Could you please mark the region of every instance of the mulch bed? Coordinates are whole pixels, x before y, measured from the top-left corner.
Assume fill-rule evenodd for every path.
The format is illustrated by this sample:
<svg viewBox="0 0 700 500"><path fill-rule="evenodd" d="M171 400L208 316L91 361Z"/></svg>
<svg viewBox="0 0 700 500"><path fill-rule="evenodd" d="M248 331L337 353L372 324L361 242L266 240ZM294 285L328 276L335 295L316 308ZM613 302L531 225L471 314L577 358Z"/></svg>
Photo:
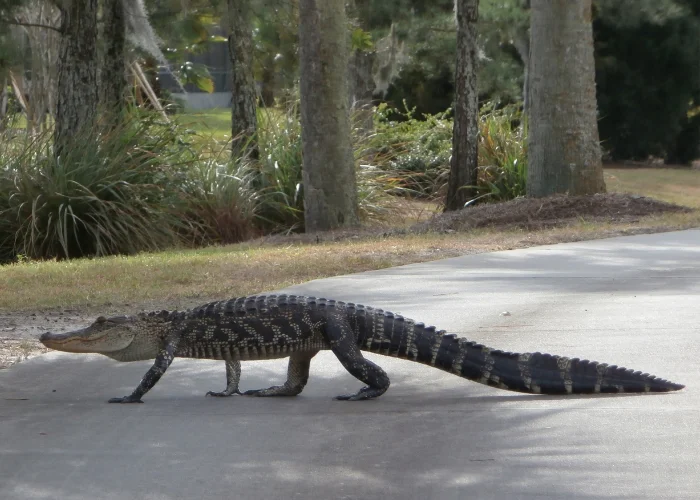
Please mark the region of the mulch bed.
<svg viewBox="0 0 700 500"><path fill-rule="evenodd" d="M692 209L642 196L616 193L609 193L590 196L569 196L559 195L541 199L521 198L502 203L477 205L459 211L440 214L413 227L412 232L440 232L463 231L476 228L503 228L538 229L561 226L578 220L626 223L637 221L641 217L671 212L690 212Z"/></svg>
<svg viewBox="0 0 700 500"><path fill-rule="evenodd" d="M691 212L693 209L638 195L617 193L608 193L589 196L576 196L556 195L551 197L538 199L522 198L500 203L485 203L469 207L459 211L438 214L427 220L406 228L377 227L373 228L345 229L320 233L301 233L269 236L256 240L262 244L280 244L346 241L346 240L429 232L447 233L465 231L478 228L511 229L521 229L532 230L566 226L578 221L622 223L630 223L638 221L641 217L672 212Z"/></svg>

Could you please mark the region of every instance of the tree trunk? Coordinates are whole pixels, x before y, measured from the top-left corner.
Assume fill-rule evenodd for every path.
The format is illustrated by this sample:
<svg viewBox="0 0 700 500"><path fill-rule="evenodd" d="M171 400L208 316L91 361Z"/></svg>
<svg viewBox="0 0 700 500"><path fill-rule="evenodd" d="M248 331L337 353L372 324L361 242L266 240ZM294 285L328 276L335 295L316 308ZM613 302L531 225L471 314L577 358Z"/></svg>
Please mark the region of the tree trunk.
<svg viewBox="0 0 700 500"><path fill-rule="evenodd" d="M234 154L246 153L251 157L257 159L258 155L257 137L256 94L255 82L253 72L253 61L252 26L250 6L250 0L228 0L228 7L230 28L229 43L229 52L232 64L232 145Z"/></svg>
<svg viewBox="0 0 700 500"><path fill-rule="evenodd" d="M58 80L58 93L54 139L54 151L57 157L74 139L84 140L80 132L86 133L94 129L98 99L96 66L98 66L97 47L97 0L64 0L60 5L62 17Z"/></svg>
<svg viewBox="0 0 700 500"><path fill-rule="evenodd" d="M275 101L275 69L274 52L271 52L265 59L261 77L260 105L264 107L274 107Z"/></svg>
<svg viewBox="0 0 700 500"><path fill-rule="evenodd" d="M112 122L122 116L125 108L126 79L125 74L125 45L126 39L125 12L122 0L104 0L104 23L103 34L104 50L100 78L100 104L102 109L109 114Z"/></svg>
<svg viewBox="0 0 700 500"><path fill-rule="evenodd" d="M591 0L532 0L531 13L530 108L529 122L527 195L531 197L542 197L558 193L567 193L571 195L586 195L605 191L597 124L595 74L591 14Z"/></svg>
<svg viewBox="0 0 700 500"><path fill-rule="evenodd" d="M306 231L328 230L357 224L357 191L350 131L347 90L348 49L347 42L347 24L343 0L300 0L300 75L303 175Z"/></svg>
<svg viewBox="0 0 700 500"><path fill-rule="evenodd" d="M452 153L447 197L445 203L445 211L460 210L476 193L478 166L478 101L477 78L477 38L478 0L456 0L457 34L457 58L455 76L455 98Z"/></svg>

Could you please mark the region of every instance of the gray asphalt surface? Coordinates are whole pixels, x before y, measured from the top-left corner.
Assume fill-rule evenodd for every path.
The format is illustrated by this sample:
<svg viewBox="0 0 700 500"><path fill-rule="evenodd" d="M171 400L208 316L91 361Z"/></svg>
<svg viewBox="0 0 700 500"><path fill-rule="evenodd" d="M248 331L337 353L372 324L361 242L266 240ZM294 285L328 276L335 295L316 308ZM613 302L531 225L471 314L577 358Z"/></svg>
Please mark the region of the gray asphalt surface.
<svg viewBox="0 0 700 500"><path fill-rule="evenodd" d="M286 291L359 302L388 309L504 350L547 352L599 360L649 372L687 385L687 389L673 394L565 397L520 395L483 386L410 362L370 354L392 377L392 387L382 398L367 402L337 402L330 397L361 387L329 353L322 353L312 361L311 381L301 396L292 399L204 398L206 390L220 390L225 386L224 363L177 359L141 405L108 405L107 398L129 394L151 364L146 362L120 364L101 356L54 353L24 362L0 373L0 499L330 499L700 499L700 230L540 247L470 256L312 282ZM285 360L243 364L242 389L266 387L284 380Z"/></svg>

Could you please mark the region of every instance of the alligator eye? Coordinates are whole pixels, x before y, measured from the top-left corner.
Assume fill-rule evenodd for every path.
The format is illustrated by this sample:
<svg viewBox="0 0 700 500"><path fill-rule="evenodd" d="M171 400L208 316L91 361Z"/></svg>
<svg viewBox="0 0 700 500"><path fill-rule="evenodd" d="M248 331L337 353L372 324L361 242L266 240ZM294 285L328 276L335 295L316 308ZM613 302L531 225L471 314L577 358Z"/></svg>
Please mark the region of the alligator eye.
<svg viewBox="0 0 700 500"><path fill-rule="evenodd" d="M96 319L97 324L98 323L105 323L107 320L107 318L103 316L101 316Z"/></svg>

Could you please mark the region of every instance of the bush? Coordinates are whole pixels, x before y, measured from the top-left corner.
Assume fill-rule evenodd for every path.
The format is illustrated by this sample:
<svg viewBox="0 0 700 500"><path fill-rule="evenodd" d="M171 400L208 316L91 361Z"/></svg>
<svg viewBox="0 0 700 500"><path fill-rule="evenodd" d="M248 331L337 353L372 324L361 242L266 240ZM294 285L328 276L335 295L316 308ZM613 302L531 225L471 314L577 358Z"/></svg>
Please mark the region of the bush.
<svg viewBox="0 0 700 500"><path fill-rule="evenodd" d="M697 138L700 134L700 120L692 120L693 109L700 104L700 72L696 69L700 51L700 3L687 1L661 2L640 2L636 0L619 0L615 2L597 2L596 13L593 24L596 58L596 80L600 138L610 157L615 160L637 159L646 160L649 156L664 157L667 161L688 162L698 155Z"/></svg>
<svg viewBox="0 0 700 500"><path fill-rule="evenodd" d="M162 125L151 119L130 121L110 131L95 135L94 131L86 131L61 158L56 159L53 154L50 134L44 134L32 139L24 137L13 139L13 143L0 154L0 258L8 260L20 255L31 258L66 258L115 254L127 254L170 247L193 235L189 224L178 217L179 205L184 201L176 188L194 158L191 151L172 127Z"/></svg>
<svg viewBox="0 0 700 500"><path fill-rule="evenodd" d="M379 105L376 114L377 133L373 139L377 150L384 157L378 164L384 169L392 173L394 182L407 193L420 196L444 197L450 168L453 123L448 111L434 115L425 115L422 120L415 118L411 109L401 112ZM527 154L526 150L527 126L522 122L520 109L514 105L498 109L490 102L482 107L479 122L479 143L477 199L487 201L502 201L524 195L527 172ZM391 121L388 116L402 116L403 121Z"/></svg>
<svg viewBox="0 0 700 500"><path fill-rule="evenodd" d="M301 126L296 104L290 104L283 113L278 113L273 109L267 109L258 131L259 147L259 163L250 166L254 171L253 187L259 196L257 214L257 224L266 231L302 231L304 227Z"/></svg>
<svg viewBox="0 0 700 500"><path fill-rule="evenodd" d="M479 153L478 163L479 167L477 191L479 199L488 198L488 201L506 201L526 194L527 169L527 125L522 119L520 110L512 105L496 111L487 105L482 110L480 118Z"/></svg>
<svg viewBox="0 0 700 500"><path fill-rule="evenodd" d="M188 169L182 188L186 196L186 210L182 218L191 221L190 226L197 233L197 237L193 239L200 244L212 243L227 244L246 240L257 234L256 217L260 197L253 187L254 179L254 172L248 165L246 157L230 158L230 149L227 144L218 154L196 162Z"/></svg>
<svg viewBox="0 0 700 500"><path fill-rule="evenodd" d="M382 104L376 108L375 118L376 134L371 140L376 149L381 167L394 175L393 180L405 193L420 196L433 196L437 194L449 171L452 142L452 121L449 117L450 110L433 115L424 115L422 119L415 118L413 110L406 109L402 112Z"/></svg>

